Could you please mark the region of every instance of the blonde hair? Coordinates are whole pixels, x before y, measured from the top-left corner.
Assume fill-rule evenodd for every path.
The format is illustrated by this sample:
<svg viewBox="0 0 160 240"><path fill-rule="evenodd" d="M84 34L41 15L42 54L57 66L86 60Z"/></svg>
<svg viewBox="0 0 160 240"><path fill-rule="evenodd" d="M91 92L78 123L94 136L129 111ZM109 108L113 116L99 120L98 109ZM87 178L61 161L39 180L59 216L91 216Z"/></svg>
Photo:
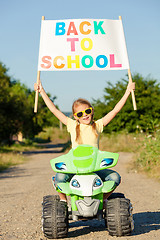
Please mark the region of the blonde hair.
<svg viewBox="0 0 160 240"><path fill-rule="evenodd" d="M76 106L83 105L88 105L88 107L92 107L91 103L85 99L81 98L78 99L73 102L72 108L72 112L74 115L75 111ZM80 134L80 124L78 120L77 119L76 132L76 142L77 140L78 144L82 144L82 140ZM98 134L96 130L96 124L93 119L93 115L92 113L91 126L92 124L92 129L95 135L98 137Z"/></svg>

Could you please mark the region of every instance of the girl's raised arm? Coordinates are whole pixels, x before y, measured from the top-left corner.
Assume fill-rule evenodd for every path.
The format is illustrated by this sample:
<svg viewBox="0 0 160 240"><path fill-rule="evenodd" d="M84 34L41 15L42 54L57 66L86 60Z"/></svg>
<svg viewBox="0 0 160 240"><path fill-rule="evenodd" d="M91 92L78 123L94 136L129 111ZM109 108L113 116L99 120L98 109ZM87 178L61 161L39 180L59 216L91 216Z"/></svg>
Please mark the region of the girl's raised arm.
<svg viewBox="0 0 160 240"><path fill-rule="evenodd" d="M54 104L50 99L43 88L41 83L38 85L36 82L34 85L34 89L35 91L38 90L47 106L52 113L64 124L67 125L67 117L59 110L58 110Z"/></svg>
<svg viewBox="0 0 160 240"><path fill-rule="evenodd" d="M122 108L126 102L126 101L129 96L131 91L134 90L135 90L135 83L133 82L131 83L128 84L128 85L125 93L121 99L116 105L112 111L111 111L102 118L103 122L103 125L106 126L117 114Z"/></svg>

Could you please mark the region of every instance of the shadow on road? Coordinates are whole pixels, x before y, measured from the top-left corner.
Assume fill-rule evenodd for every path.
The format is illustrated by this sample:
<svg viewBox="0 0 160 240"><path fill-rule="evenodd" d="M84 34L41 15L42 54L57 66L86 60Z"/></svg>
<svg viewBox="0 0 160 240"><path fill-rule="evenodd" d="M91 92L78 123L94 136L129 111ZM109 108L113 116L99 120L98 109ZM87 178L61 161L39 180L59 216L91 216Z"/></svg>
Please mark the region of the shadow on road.
<svg viewBox="0 0 160 240"><path fill-rule="evenodd" d="M70 141L69 141L65 143L60 143L54 144L56 143L50 143L40 144L38 145L42 148L38 149L29 151L27 151L22 152L20 153L26 156L29 156L35 154L47 154L62 153L68 148L70 147ZM28 177L32 175L30 174L26 174L26 170L25 167L16 165L18 166L12 166L5 170L0 171L0 179L7 178Z"/></svg>
<svg viewBox="0 0 160 240"><path fill-rule="evenodd" d="M100 232L104 231L105 232L106 230L104 220L98 221L100 220L95 219L91 220L83 221L72 222L69 224L69 228L70 230L68 234L68 238L75 237L86 235L92 232L94 233L95 232ZM73 229L76 228L75 230Z"/></svg>
<svg viewBox="0 0 160 240"><path fill-rule="evenodd" d="M70 141L69 141L65 143L52 144L54 143L41 144L39 145L42 149L35 150L31 151L25 151L24 150L23 155L40 154L45 154L60 153L64 152L70 145Z"/></svg>
<svg viewBox="0 0 160 240"><path fill-rule="evenodd" d="M147 212L135 213L133 216L135 224L135 228L132 235L139 235L147 233L151 231L159 230L160 228L160 211L156 212L149 212L149 211Z"/></svg>
<svg viewBox="0 0 160 240"><path fill-rule="evenodd" d="M135 224L135 228L131 235L134 236L142 235L143 234L160 229L160 211L158 212L147 212L137 213L133 215ZM100 221L93 219L94 220L82 221L72 222L69 224L69 228L70 230L68 234L68 237L74 237L86 235L92 232L105 231L103 232L107 231L104 221ZM75 230L73 229L76 228Z"/></svg>
<svg viewBox="0 0 160 240"><path fill-rule="evenodd" d="M19 178L25 177L29 177L32 175L30 174L26 174L26 172L25 168L13 166L14 167L7 168L9 169L4 170L1 172L0 173L0 179L9 178L16 178L20 177Z"/></svg>

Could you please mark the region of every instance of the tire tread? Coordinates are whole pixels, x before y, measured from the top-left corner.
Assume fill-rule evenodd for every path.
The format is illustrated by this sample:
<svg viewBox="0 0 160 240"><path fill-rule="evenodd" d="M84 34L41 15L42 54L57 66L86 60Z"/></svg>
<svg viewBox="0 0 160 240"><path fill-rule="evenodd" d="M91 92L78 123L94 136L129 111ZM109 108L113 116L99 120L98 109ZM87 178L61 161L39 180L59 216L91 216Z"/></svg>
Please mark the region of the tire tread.
<svg viewBox="0 0 160 240"><path fill-rule="evenodd" d="M109 200L108 201L106 207L106 218L105 216L106 225L111 236L117 236L117 237L130 235L131 233L131 228L130 215L129 208L130 200L125 198L113 198Z"/></svg>
<svg viewBox="0 0 160 240"><path fill-rule="evenodd" d="M63 238L67 236L68 232L68 216L67 203L63 202L60 201L59 196L55 195L49 195L43 197L43 213L42 217L43 221L43 230L44 236L50 239L52 239Z"/></svg>

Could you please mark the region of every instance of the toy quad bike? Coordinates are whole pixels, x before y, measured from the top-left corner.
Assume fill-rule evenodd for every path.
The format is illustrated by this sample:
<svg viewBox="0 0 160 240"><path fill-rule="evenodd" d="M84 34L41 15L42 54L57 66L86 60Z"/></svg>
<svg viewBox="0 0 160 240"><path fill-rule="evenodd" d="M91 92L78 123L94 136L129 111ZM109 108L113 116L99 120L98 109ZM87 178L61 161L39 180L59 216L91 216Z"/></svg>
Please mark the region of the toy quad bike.
<svg viewBox="0 0 160 240"><path fill-rule="evenodd" d="M104 210L103 207L103 193L111 192L116 187L114 181L110 181L102 182L101 178L94 172L104 169L110 168L116 165L119 156L117 153L113 153L101 151L94 147L87 145L80 145L77 147L70 150L67 154L51 160L51 164L52 168L55 172L68 173L74 174L70 182L57 183L56 190L70 196L71 200L71 211L69 217L68 207L66 202L60 201L59 196L51 195L43 197L43 213L42 217L43 227L43 232L46 237L52 239L67 237L68 231L68 220L71 216L76 222L79 219L87 219L96 218L100 220L104 218L107 229L110 235L115 236L119 236L130 235L134 227L132 213L132 206L129 199L125 199L124 194L118 193L113 193L108 200Z"/></svg>

